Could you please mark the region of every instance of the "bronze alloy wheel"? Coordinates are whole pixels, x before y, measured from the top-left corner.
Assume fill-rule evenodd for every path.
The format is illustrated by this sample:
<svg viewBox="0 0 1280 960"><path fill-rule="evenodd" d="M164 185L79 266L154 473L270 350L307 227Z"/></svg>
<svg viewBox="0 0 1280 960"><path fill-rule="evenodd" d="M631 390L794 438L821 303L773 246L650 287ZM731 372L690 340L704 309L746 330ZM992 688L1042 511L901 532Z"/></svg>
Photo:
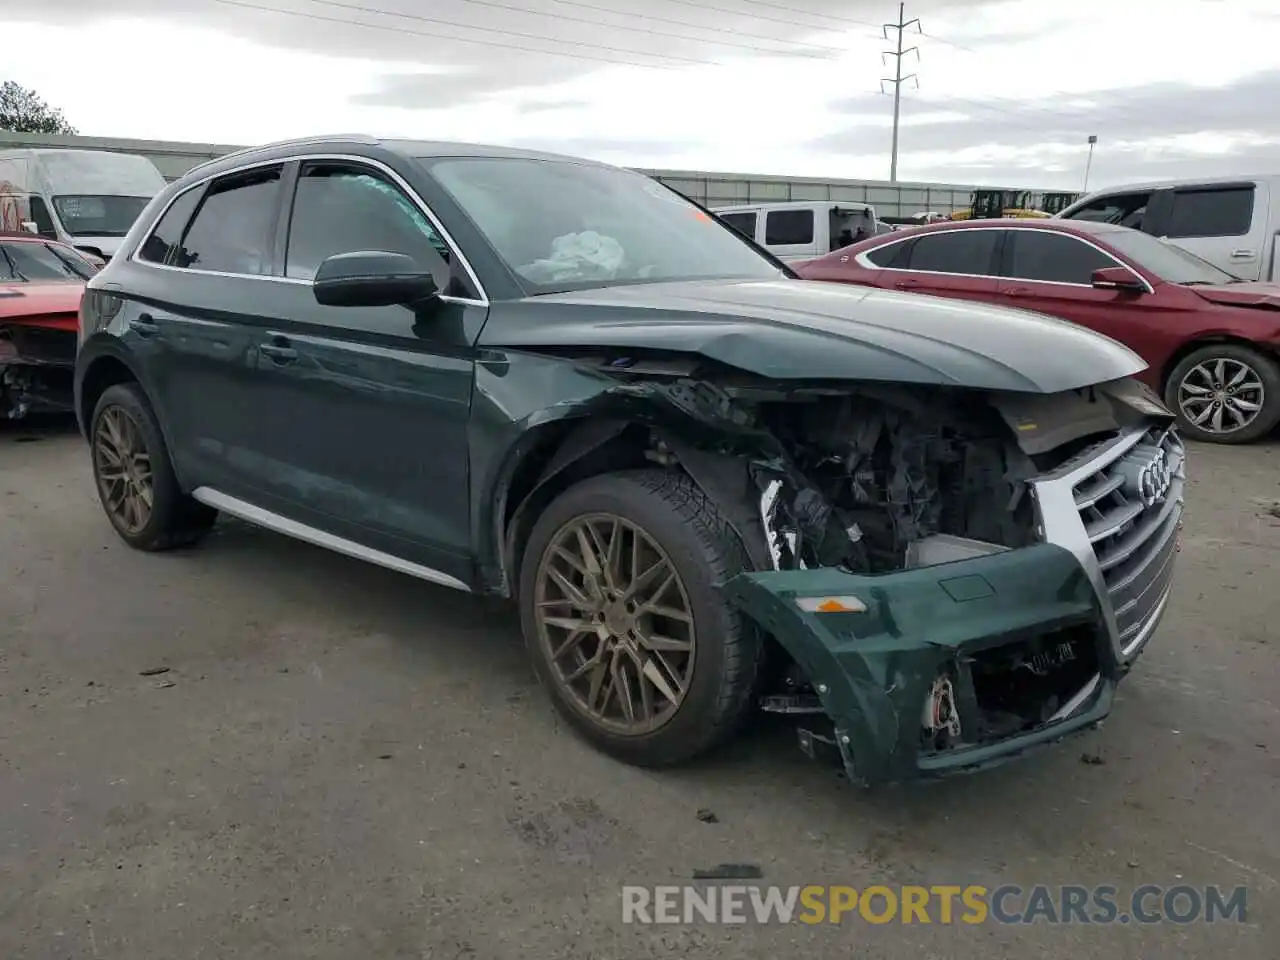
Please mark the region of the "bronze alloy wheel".
<svg viewBox="0 0 1280 960"><path fill-rule="evenodd" d="M154 499L154 487L150 456L138 425L128 412L119 406L111 406L104 410L98 420L93 440L93 451L96 479L103 505L117 527L126 534L135 535L145 528L151 518Z"/></svg>
<svg viewBox="0 0 1280 960"><path fill-rule="evenodd" d="M547 656L553 678L575 708L600 728L622 735L642 735L658 729L672 718L685 698L693 675L696 647L695 629L687 590L665 551L637 525L611 514L597 513L576 518L558 529L544 551L537 570L534 603L537 634Z"/></svg>

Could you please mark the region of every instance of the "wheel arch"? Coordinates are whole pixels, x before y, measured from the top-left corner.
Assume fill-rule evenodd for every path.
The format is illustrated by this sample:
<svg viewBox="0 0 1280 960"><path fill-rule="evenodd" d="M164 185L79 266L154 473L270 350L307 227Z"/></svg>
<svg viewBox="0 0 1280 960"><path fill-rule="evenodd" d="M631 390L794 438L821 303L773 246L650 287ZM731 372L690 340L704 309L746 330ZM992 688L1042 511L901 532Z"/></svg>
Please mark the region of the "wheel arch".
<svg viewBox="0 0 1280 960"><path fill-rule="evenodd" d="M1236 334L1223 332L1204 334L1184 343L1175 350L1161 368L1160 375L1160 393L1163 398L1169 385L1169 378L1180 363L1192 354L1203 348L1219 344L1226 344L1251 349L1275 361L1280 361L1280 352L1268 345Z"/></svg>
<svg viewBox="0 0 1280 960"><path fill-rule="evenodd" d="M113 385L131 382L142 385L141 379L131 364L113 351L104 351L85 361L81 374L76 378L75 401L75 412L80 430L85 439L89 438L93 413L102 394Z"/></svg>
<svg viewBox="0 0 1280 960"><path fill-rule="evenodd" d="M659 466L686 474L727 516L753 564L760 569L771 563L756 503L751 502L745 462L735 456L703 450L676 430L658 427L640 418L617 418L586 414L579 417L542 424L521 439L521 451L494 492L490 515L493 523L492 552L498 567L489 578L492 591L514 598L517 592L517 574L527 539L538 516L554 499L571 486L590 477L634 468Z"/></svg>

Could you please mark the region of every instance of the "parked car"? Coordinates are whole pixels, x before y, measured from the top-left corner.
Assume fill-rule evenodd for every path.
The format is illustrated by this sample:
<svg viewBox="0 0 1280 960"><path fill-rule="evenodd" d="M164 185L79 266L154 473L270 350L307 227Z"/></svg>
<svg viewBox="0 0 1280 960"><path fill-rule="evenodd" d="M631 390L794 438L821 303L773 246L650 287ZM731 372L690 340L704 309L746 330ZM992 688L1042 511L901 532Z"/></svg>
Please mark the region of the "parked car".
<svg viewBox="0 0 1280 960"><path fill-rule="evenodd" d="M868 204L851 202L799 201L739 205L716 208L712 212L726 224L785 261L803 260L823 254L869 236L890 232L893 228L878 220L874 208Z"/></svg>
<svg viewBox="0 0 1280 960"><path fill-rule="evenodd" d="M150 159L142 155L68 148L49 149L17 149L0 151L0 228L7 230L28 230L48 239L58 240L103 260L108 260L144 205L165 186L166 180Z"/></svg>
<svg viewBox="0 0 1280 960"><path fill-rule="evenodd" d="M1059 218L1121 224L1169 241L1239 278L1254 281L1280 281L1276 241L1280 231L1280 175L1152 182L1099 191L1085 197L1063 210Z"/></svg>
<svg viewBox="0 0 1280 960"><path fill-rule="evenodd" d="M15 234L0 233L0 418L18 419L30 412L70 412L73 408L73 373L77 344L77 315L85 281L100 268L68 245L20 232Z"/></svg>
<svg viewBox="0 0 1280 960"><path fill-rule="evenodd" d="M1174 245L1127 227L1087 221L1011 221L946 224L905 230L892 237L875 239L796 266L804 278L912 291L992 304L1008 304L1069 320L1120 341L1141 355L1149 366L1141 376L1179 416L1182 432L1195 439L1223 443L1247 443L1269 434L1280 420L1280 285L1243 282Z"/></svg>
<svg viewBox="0 0 1280 960"><path fill-rule="evenodd" d="M193 169L151 203L108 266L87 284L76 373L77 408L105 515L124 542L150 552L195 543L223 513L451 588L514 599L535 669L568 724L615 757L650 766L686 761L728 738L753 708L805 715L801 745L831 750L864 783L946 773L1002 760L1094 724L1110 711L1114 688L1150 639L1169 596L1183 498L1184 454L1170 412L1133 378L1144 364L1125 347L1070 324L995 307L807 282L697 206L643 175L591 162L501 148L348 138L292 141L236 154Z"/></svg>

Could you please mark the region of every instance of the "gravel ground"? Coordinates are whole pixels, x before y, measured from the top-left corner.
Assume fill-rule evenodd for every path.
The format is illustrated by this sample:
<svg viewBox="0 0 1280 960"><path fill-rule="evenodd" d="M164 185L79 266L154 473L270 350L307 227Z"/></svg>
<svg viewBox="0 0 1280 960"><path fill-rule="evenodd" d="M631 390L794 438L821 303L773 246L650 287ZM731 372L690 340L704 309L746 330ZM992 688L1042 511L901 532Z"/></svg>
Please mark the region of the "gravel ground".
<svg viewBox="0 0 1280 960"><path fill-rule="evenodd" d="M1109 960L1171 956L1271 960L1280 955L1280 699L1280 589L1273 566L1280 543L1278 447L1193 448L1186 534L1172 609L1104 727L1017 764L931 786L862 793L798 753L786 728L763 724L727 753L693 769L658 774L623 767L590 750L558 724L532 678L509 610L230 522L195 551L160 557L131 552L112 533L93 495L85 446L67 425L0 428L0 957L11 958L439 958L852 957L866 958L1071 957L1098 951ZM1085 926L929 925L623 926L621 885L676 883L719 863L756 864L769 884L873 884L1215 884L1248 886L1247 923Z"/></svg>

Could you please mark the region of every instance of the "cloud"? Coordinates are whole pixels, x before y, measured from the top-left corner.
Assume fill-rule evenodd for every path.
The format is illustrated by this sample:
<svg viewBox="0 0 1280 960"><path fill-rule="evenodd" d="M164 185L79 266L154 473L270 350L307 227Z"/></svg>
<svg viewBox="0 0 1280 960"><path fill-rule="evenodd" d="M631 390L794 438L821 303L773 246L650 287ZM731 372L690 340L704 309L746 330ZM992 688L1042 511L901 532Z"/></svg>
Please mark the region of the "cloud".
<svg viewBox="0 0 1280 960"><path fill-rule="evenodd" d="M1096 172L1105 178L1108 163L1119 177L1128 174L1127 168L1154 170L1221 168L1224 161L1239 161L1238 150L1246 149L1273 167L1280 142L1280 116L1273 107L1280 99L1280 70L1267 70L1218 87L1166 82L1130 89L1113 89L1063 97L1055 102L1020 103L1003 99L930 99L924 95L904 97L901 149L907 167L929 167L943 154L955 169L1061 170L1065 159L1073 166L1084 159L1088 135L1098 136ZM864 116L882 102L881 98L862 96L833 103L833 110L850 118L841 128L809 142L814 150L825 153L864 148L870 138L883 139L883 122L868 124Z"/></svg>

